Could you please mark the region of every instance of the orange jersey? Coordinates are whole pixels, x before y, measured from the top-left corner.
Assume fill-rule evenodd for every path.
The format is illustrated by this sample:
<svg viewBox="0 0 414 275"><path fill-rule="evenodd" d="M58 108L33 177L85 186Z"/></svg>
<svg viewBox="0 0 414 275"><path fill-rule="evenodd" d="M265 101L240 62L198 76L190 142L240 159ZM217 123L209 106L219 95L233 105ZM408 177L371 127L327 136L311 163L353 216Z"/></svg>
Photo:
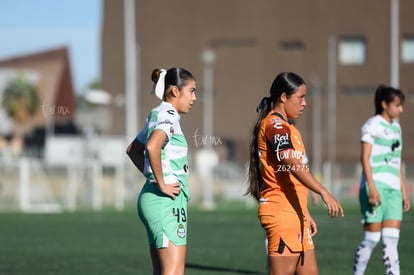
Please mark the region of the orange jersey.
<svg viewBox="0 0 414 275"><path fill-rule="evenodd" d="M302 164L305 152L304 145L300 133L296 127L284 120L280 114L276 113L270 113L262 122L259 132L258 143L258 152L260 160L260 171L261 177L260 188L259 215L271 215L278 211L285 211L297 213L300 217L307 213L307 204L308 188L301 183L291 172L300 169L309 169L307 165ZM283 159L294 158L298 160L298 165L292 166L283 163Z"/></svg>

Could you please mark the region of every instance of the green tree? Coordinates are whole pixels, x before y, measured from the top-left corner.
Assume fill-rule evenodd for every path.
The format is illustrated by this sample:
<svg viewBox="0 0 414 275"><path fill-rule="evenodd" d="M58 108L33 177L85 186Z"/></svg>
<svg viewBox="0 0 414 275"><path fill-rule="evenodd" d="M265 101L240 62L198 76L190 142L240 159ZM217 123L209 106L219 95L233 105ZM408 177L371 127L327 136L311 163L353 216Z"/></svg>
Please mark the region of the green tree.
<svg viewBox="0 0 414 275"><path fill-rule="evenodd" d="M11 117L18 122L23 122L25 121L36 112L38 105L39 100L36 87L25 78L23 73L20 73L17 77L11 80L7 85L4 91L3 96L2 106Z"/></svg>

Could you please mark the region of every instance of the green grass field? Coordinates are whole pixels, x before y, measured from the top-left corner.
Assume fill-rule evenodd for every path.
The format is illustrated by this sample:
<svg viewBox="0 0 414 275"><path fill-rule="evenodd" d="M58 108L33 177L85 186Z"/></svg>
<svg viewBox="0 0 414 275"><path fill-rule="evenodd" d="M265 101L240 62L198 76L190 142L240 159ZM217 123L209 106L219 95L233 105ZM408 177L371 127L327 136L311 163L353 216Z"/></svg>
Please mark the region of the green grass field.
<svg viewBox="0 0 414 275"><path fill-rule="evenodd" d="M23 274L89 274L151 274L151 266L144 229L137 217L135 208L120 212L109 209L98 213L85 210L76 213L44 214L0 213L0 275ZM189 209L190 220L187 253L186 274L266 274L266 259L264 249L264 234L258 222L255 209L246 209L243 204L236 203L219 204L215 211L204 211L193 205ZM357 208L350 203L345 204L346 217L335 220L328 219L323 206L311 207L314 217L318 224L319 234L314 238L320 273L330 275L352 274L353 253L362 236L362 232ZM414 266L414 245L410 235L414 230L414 215L410 213L405 216L401 235L400 248L401 274L413 274ZM384 274L379 244L373 255L366 274Z"/></svg>

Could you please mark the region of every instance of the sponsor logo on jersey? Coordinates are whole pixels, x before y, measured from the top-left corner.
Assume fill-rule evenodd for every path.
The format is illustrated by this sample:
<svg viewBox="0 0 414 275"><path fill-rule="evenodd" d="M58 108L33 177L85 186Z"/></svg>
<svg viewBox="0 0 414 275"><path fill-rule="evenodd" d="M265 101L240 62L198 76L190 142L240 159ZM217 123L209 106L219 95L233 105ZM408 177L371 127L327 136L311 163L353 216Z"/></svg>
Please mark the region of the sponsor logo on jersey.
<svg viewBox="0 0 414 275"><path fill-rule="evenodd" d="M278 134L274 135L274 144L277 144L279 148L280 147L283 147L285 145L289 145L290 141L288 133L287 133L283 135Z"/></svg>
<svg viewBox="0 0 414 275"><path fill-rule="evenodd" d="M169 119L165 119L165 120L159 122L158 125L166 124L169 125L173 125L173 124Z"/></svg>

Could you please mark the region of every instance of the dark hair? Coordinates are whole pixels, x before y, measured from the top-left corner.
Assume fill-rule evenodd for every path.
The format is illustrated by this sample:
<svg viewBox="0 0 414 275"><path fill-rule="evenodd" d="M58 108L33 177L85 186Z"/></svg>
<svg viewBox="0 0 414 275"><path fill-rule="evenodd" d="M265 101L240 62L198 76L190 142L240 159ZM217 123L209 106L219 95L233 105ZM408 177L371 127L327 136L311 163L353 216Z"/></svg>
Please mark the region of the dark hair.
<svg viewBox="0 0 414 275"><path fill-rule="evenodd" d="M386 104L388 104L394 100L397 96L400 100L402 105L403 103L404 105L405 98L404 94L401 90L391 87L383 85L381 85L376 89L375 96L375 100L374 98L375 104L375 114L381 114L383 111L382 103L384 100Z"/></svg>
<svg viewBox="0 0 414 275"><path fill-rule="evenodd" d="M164 101L168 95L168 91L171 86L177 86L179 90L181 90L188 80L193 80L195 79L193 75L187 70L179 67L174 67L169 69L168 69L166 74L165 77L165 88L163 97ZM152 71L151 77L152 81L156 84L160 76L161 70L157 68Z"/></svg>
<svg viewBox="0 0 414 275"><path fill-rule="evenodd" d="M249 176L249 186L246 195L251 195L258 200L260 195L260 188L259 184L261 180L259 164L258 145L258 136L262 120L266 117L273 108L275 103L279 100L280 96L285 92L288 98L297 91L299 87L305 84L305 82L301 77L294 73L290 72L283 72L276 76L270 89L270 96L262 99L256 110L259 114L253 129L252 138L250 145L250 153Z"/></svg>

